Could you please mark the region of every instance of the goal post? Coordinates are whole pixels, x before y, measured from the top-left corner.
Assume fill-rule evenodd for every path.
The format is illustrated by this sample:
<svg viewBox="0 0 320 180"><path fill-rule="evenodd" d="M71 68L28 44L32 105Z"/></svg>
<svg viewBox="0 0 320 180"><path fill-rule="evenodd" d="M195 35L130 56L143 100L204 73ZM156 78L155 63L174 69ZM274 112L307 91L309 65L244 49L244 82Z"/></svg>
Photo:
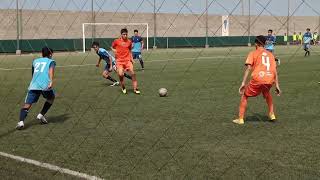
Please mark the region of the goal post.
<svg viewBox="0 0 320 180"><path fill-rule="evenodd" d="M82 36L83 50L84 54L86 50L86 31L85 31L87 26L120 26L124 27L131 26L146 26L146 49L149 50L149 28L148 23L82 23Z"/></svg>

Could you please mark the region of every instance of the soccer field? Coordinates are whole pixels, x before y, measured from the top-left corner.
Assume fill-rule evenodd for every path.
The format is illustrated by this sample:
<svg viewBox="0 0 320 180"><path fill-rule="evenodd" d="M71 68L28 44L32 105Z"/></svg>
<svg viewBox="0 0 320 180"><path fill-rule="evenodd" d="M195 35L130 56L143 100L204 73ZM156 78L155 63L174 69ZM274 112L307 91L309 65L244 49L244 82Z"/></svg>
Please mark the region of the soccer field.
<svg viewBox="0 0 320 180"><path fill-rule="evenodd" d="M26 120L26 129L19 131L15 130L15 126L18 121L19 111L24 100L31 77L31 62L37 55L26 55L20 56L0 55L0 117L0 151L54 165L106 179L277 179L320 179L320 93L320 47L312 47L311 57L303 57L304 51L298 46L284 47L276 47L276 54L282 61L278 69L282 94L279 98L273 94L278 121L274 123L268 121L266 103L262 97L249 99L244 126L234 125L231 121L237 117L240 97L238 91L243 75L243 66L247 53L255 48L241 47L198 49L165 49L151 50L144 53L146 70L141 72L139 63L135 63L141 96L132 93L131 82L126 80L128 95L123 95L119 87L109 87L109 83L101 77L102 68L95 67L98 56L90 53L57 53L53 56L57 63L55 85L57 99L47 115L49 124L41 125L35 119L45 101L42 97L32 108ZM10 179L72 179L76 177L0 156L0 176ZM161 98L157 95L160 87L168 88L168 97Z"/></svg>

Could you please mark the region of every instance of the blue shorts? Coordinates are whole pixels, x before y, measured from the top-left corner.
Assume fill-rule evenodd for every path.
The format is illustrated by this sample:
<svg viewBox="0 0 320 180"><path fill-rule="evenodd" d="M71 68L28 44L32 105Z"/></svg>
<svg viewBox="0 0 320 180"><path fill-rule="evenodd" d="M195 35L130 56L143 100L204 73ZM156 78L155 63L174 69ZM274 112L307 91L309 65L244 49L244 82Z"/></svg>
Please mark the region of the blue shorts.
<svg viewBox="0 0 320 180"><path fill-rule="evenodd" d="M111 71L113 70L109 71L110 67L110 64L108 63L106 63L104 70L109 72L113 72Z"/></svg>
<svg viewBox="0 0 320 180"><path fill-rule="evenodd" d="M49 100L54 98L55 96L54 90L45 91L39 90L29 90L26 96L25 100L25 104L32 104L37 102L41 94L45 99Z"/></svg>
<svg viewBox="0 0 320 180"><path fill-rule="evenodd" d="M141 52L132 52L133 59L138 59L142 58Z"/></svg>
<svg viewBox="0 0 320 180"><path fill-rule="evenodd" d="M304 49L306 50L310 48L310 44L309 43L305 43L303 46Z"/></svg>

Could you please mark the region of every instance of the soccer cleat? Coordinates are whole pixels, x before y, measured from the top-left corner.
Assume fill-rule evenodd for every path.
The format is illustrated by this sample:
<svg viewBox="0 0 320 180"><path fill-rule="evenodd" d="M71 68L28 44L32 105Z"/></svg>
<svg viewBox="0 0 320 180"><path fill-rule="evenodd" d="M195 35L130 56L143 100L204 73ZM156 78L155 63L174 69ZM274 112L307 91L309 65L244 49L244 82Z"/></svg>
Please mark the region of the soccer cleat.
<svg viewBox="0 0 320 180"><path fill-rule="evenodd" d="M135 90L134 91L135 94L140 94L141 92L137 89Z"/></svg>
<svg viewBox="0 0 320 180"><path fill-rule="evenodd" d="M244 124L244 119L236 119L232 121L234 122L232 123L240 124L240 125Z"/></svg>
<svg viewBox="0 0 320 180"><path fill-rule="evenodd" d="M276 118L274 114L270 114L269 116L270 120L274 122L275 120L276 122Z"/></svg>
<svg viewBox="0 0 320 180"><path fill-rule="evenodd" d="M124 88L122 88L122 92L123 94L127 94L127 90Z"/></svg>
<svg viewBox="0 0 320 180"><path fill-rule="evenodd" d="M109 86L113 86L111 87L116 86L117 86L121 83L117 82L115 82Z"/></svg>
<svg viewBox="0 0 320 180"><path fill-rule="evenodd" d="M16 127L17 130L20 130L24 128L24 122L23 121L19 121Z"/></svg>
<svg viewBox="0 0 320 180"><path fill-rule="evenodd" d="M40 113L37 115L37 119L42 123L40 124L48 124L48 122L45 117L41 114Z"/></svg>

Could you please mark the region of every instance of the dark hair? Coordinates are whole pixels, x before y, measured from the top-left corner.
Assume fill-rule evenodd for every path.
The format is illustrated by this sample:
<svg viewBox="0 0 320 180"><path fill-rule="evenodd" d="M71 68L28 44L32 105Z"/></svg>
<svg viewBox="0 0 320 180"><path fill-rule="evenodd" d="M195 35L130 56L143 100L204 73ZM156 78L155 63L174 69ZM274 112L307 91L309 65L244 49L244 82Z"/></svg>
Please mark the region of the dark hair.
<svg viewBox="0 0 320 180"><path fill-rule="evenodd" d="M261 35L257 36L256 35L255 42L257 44L263 46L265 45L266 40L265 36Z"/></svg>
<svg viewBox="0 0 320 180"><path fill-rule="evenodd" d="M46 46L42 48L42 57L49 57L53 54L53 50L50 48Z"/></svg>
<svg viewBox="0 0 320 180"><path fill-rule="evenodd" d="M272 33L273 31L274 30L270 29L267 31Z"/></svg>
<svg viewBox="0 0 320 180"><path fill-rule="evenodd" d="M310 31L310 28L305 29L309 31Z"/></svg>
<svg viewBox="0 0 320 180"><path fill-rule="evenodd" d="M136 29L135 28L134 33L137 32L138 34L138 30Z"/></svg>
<svg viewBox="0 0 320 180"><path fill-rule="evenodd" d="M122 28L124 29L121 29L121 34L124 33L128 33L128 30L126 28Z"/></svg>
<svg viewBox="0 0 320 180"><path fill-rule="evenodd" d="M99 42L94 41L92 44L92 48L94 46L98 46L99 48Z"/></svg>

